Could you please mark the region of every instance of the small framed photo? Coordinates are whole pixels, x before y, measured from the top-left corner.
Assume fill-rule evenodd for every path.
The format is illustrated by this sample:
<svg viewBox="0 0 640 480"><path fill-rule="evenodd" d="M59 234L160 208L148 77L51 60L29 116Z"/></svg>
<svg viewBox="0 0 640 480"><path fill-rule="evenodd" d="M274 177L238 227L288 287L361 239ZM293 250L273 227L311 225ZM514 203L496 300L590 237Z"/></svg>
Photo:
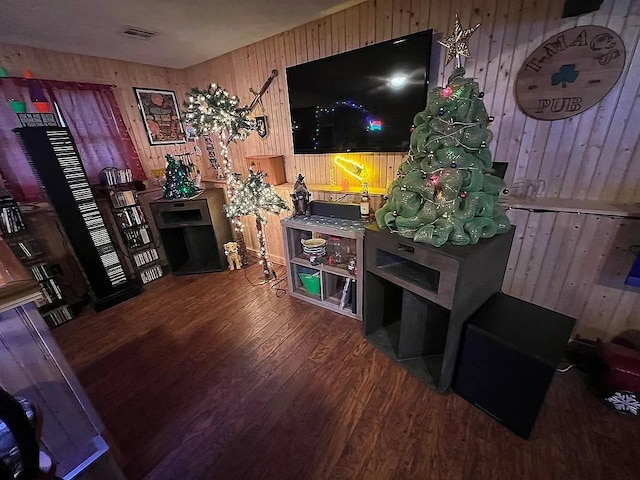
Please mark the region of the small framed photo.
<svg viewBox="0 0 640 480"><path fill-rule="evenodd" d="M150 145L164 145L171 144L186 143L185 133L182 124L175 91L133 87L136 98Z"/></svg>

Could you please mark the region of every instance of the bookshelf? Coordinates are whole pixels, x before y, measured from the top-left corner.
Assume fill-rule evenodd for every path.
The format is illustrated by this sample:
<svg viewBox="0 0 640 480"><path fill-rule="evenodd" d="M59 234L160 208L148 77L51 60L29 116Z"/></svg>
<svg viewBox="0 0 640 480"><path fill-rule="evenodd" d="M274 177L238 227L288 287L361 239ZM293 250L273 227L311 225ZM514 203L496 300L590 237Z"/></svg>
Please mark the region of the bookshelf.
<svg viewBox="0 0 640 480"><path fill-rule="evenodd" d="M36 303L38 309L48 326L52 328L62 324L74 318L74 312L68 304L61 279L62 269L60 265L52 262L33 232L12 196L5 189L0 189L0 228L4 240L9 246L14 255L18 258L38 283L42 297Z"/></svg>
<svg viewBox="0 0 640 480"><path fill-rule="evenodd" d="M106 168L100 174L102 186L97 187L103 197L108 198L109 207L115 224L132 266L144 285L162 277L164 273L161 265L158 250L151 228L138 197L136 185L129 169Z"/></svg>

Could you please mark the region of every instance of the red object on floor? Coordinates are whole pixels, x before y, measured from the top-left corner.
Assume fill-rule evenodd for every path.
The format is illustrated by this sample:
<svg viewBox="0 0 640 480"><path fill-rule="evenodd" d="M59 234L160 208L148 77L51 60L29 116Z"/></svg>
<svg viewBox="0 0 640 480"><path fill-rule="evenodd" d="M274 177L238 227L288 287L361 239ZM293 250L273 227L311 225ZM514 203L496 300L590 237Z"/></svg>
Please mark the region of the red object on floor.
<svg viewBox="0 0 640 480"><path fill-rule="evenodd" d="M624 390L640 394L640 351L620 345L612 343L605 343L600 346L600 351L602 359L609 367L601 377L601 384L605 389L614 390Z"/></svg>

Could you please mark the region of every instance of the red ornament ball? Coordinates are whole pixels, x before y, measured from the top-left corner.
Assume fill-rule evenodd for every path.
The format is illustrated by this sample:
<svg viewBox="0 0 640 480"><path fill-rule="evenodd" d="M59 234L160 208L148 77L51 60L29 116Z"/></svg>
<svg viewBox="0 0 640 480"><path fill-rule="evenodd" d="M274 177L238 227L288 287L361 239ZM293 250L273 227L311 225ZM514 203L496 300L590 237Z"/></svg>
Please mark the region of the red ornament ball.
<svg viewBox="0 0 640 480"><path fill-rule="evenodd" d="M462 193L461 191L459 195L461 199L462 197L463 199L466 198L467 195L466 192L462 191Z"/></svg>
<svg viewBox="0 0 640 480"><path fill-rule="evenodd" d="M441 92L444 97L448 98L453 92L452 88L448 87L447 87L443 89L442 90Z"/></svg>

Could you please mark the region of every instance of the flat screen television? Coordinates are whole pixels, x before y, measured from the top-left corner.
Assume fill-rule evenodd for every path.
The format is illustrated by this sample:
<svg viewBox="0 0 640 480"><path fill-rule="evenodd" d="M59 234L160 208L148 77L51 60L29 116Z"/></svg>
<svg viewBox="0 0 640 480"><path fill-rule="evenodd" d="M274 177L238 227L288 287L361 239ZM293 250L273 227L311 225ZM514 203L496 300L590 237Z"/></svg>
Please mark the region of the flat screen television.
<svg viewBox="0 0 640 480"><path fill-rule="evenodd" d="M303 154L357 152L408 152L410 134L414 115L425 108L428 89L428 81L432 48L432 29L310 62L286 68L293 136L294 153Z"/></svg>

